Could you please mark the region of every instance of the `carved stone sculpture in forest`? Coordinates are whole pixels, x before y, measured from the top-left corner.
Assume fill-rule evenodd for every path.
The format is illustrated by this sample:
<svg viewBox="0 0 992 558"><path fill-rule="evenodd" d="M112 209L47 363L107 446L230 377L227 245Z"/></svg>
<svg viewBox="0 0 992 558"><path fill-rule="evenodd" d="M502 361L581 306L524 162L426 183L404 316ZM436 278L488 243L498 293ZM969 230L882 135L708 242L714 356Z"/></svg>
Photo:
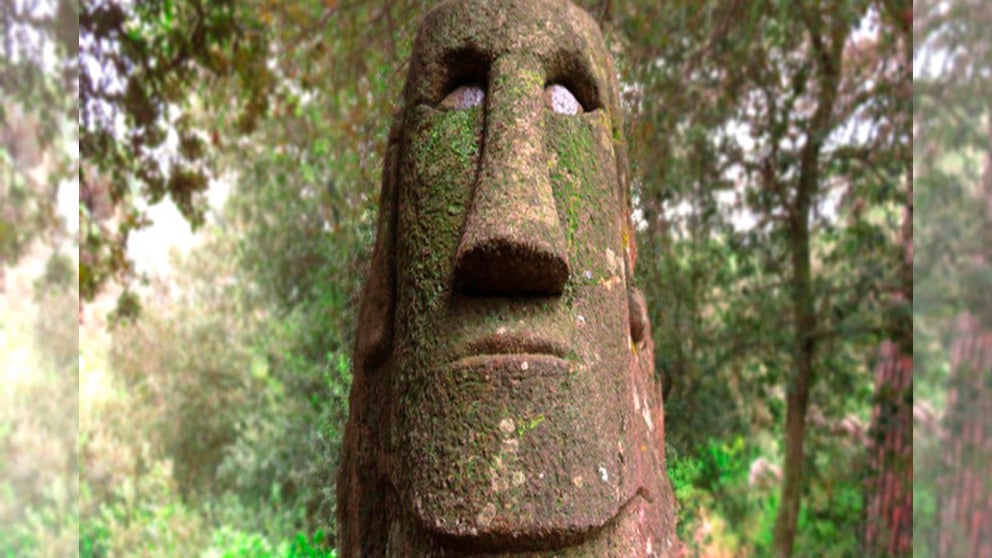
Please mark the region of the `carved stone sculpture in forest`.
<svg viewBox="0 0 992 558"><path fill-rule="evenodd" d="M632 285L635 256L626 155L615 72L594 19L566 0L458 0L442 3L428 14L414 42L402 111L390 132L384 171L376 246L360 312L350 413L338 486L339 545L342 557L539 556L639 557L675 555L674 501L665 469L662 400L653 369L653 348L644 299Z"/></svg>

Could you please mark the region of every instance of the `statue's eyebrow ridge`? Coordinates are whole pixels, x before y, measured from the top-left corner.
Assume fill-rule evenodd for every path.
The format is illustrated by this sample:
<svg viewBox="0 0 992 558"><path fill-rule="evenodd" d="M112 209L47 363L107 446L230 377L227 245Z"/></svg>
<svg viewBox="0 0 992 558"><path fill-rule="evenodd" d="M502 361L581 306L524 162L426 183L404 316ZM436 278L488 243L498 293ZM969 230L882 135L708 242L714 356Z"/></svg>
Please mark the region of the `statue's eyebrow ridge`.
<svg viewBox="0 0 992 558"><path fill-rule="evenodd" d="M589 54L576 49L573 45L561 47L548 55L544 61L546 69L546 85L557 83L566 87L573 93L586 111L592 111L602 107L606 84L601 83L593 71L594 64Z"/></svg>
<svg viewBox="0 0 992 558"><path fill-rule="evenodd" d="M459 86L468 85L476 85L485 90L488 86L489 73L492 57L481 50L467 45L439 50L424 68L428 73L420 78L427 80L430 102L437 104L448 94Z"/></svg>

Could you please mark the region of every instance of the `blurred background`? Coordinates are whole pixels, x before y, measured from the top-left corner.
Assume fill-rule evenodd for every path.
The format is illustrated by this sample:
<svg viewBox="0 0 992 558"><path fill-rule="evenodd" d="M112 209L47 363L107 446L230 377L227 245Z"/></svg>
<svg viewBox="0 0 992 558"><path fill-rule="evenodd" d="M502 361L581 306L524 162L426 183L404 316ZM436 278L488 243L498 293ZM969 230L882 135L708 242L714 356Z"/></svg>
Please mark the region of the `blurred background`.
<svg viewBox="0 0 992 558"><path fill-rule="evenodd" d="M333 556L335 478L350 381L357 304L373 241L383 146L401 95L413 33L431 2L207 0L1 0L0 5L0 358L0 554L12 556ZM975 0L649 2L632 0L580 1L601 24L619 71L632 169L638 237L637 282L648 298L665 401L668 466L678 502L679 536L692 556L910 556L977 556L991 551L992 314L992 231L992 4Z"/></svg>
<svg viewBox="0 0 992 558"><path fill-rule="evenodd" d="M0 2L0 253L0 556L74 556L78 546L79 444L78 330L79 292L77 285L78 253L78 124L76 42L78 27L72 7L38 3L12 3Z"/></svg>

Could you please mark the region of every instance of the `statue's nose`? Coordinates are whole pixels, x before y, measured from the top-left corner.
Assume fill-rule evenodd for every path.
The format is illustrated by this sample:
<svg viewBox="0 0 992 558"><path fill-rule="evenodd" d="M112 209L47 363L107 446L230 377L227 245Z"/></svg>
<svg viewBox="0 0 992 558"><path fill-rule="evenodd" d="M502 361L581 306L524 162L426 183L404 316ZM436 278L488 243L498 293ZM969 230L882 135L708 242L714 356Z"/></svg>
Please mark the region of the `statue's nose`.
<svg viewBox="0 0 992 558"><path fill-rule="evenodd" d="M553 195L544 145L543 77L538 62L530 57L509 57L496 60L492 67L486 110L486 129L480 171L465 229L456 257L455 272L456 288L471 294L490 295L556 295L561 293L569 276L568 254Z"/></svg>

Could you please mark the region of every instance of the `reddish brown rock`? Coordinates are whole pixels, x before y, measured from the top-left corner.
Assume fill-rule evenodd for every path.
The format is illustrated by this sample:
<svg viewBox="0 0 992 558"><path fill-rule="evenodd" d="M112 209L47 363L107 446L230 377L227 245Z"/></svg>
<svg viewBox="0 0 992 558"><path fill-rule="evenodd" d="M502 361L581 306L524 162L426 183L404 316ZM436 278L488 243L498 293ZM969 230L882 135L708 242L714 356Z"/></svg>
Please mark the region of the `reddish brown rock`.
<svg viewBox="0 0 992 558"><path fill-rule="evenodd" d="M597 25L584 11L563 0L466 0L442 3L427 16L415 42L405 93L405 107L394 125L387 152L376 248L360 315L351 406L338 489L339 544L342 556L589 556L602 557L675 556L674 498L665 472L663 411L643 297L633 289L633 244L626 156L615 74Z"/></svg>

